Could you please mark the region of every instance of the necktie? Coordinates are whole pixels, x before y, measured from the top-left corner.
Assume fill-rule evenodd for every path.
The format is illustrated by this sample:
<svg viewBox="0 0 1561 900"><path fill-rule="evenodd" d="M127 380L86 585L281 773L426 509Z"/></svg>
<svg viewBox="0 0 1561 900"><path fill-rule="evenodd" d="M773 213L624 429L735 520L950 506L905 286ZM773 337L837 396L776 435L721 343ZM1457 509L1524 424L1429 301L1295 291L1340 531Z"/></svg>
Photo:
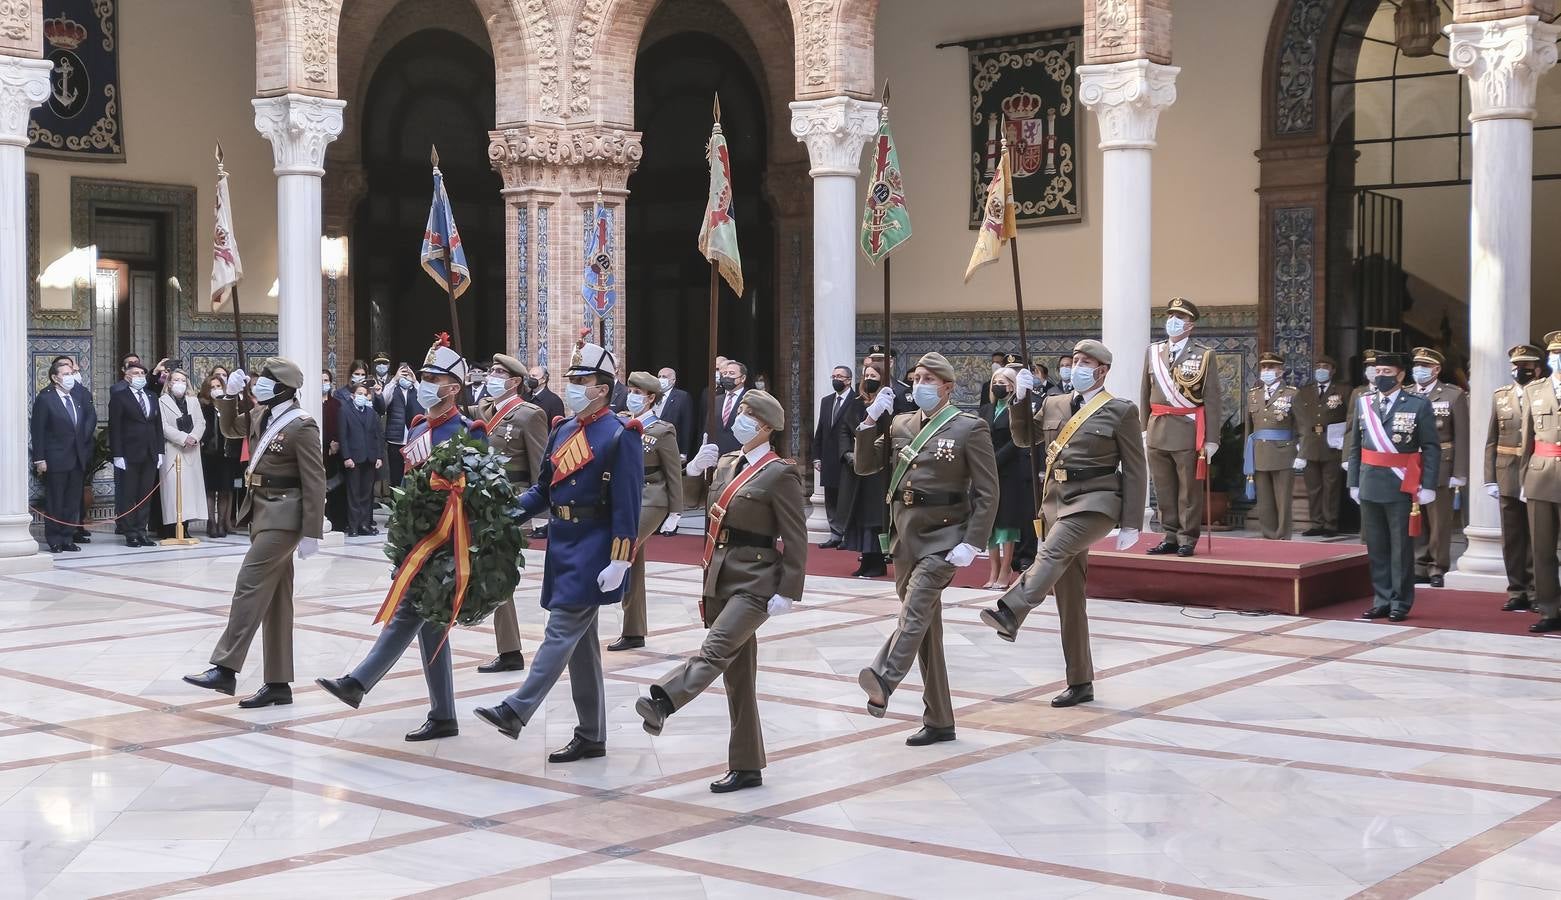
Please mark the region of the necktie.
<svg viewBox="0 0 1561 900"><path fill-rule="evenodd" d="M149 407L144 393L138 390L136 393L140 408L143 413L143 416L149 417Z"/></svg>
<svg viewBox="0 0 1561 900"><path fill-rule="evenodd" d="M78 423L78 418L76 409L72 400L68 394L62 396L68 413L74 427Z"/></svg>
<svg viewBox="0 0 1561 900"><path fill-rule="evenodd" d="M837 395L831 420L832 423L837 420L843 406L844 399L844 395Z"/></svg>
<svg viewBox="0 0 1561 900"><path fill-rule="evenodd" d="M1323 399L1326 394L1326 388L1322 385L1318 385L1318 395L1319 399Z"/></svg>
<svg viewBox="0 0 1561 900"><path fill-rule="evenodd" d="M1389 407L1389 398L1385 395L1379 400L1379 415L1384 416L1387 414Z"/></svg>
<svg viewBox="0 0 1561 900"><path fill-rule="evenodd" d="M722 416L723 421L730 420L732 408L734 402L733 395L729 393L724 402Z"/></svg>
<svg viewBox="0 0 1561 900"><path fill-rule="evenodd" d="M1083 402L1083 395L1075 393L1071 401L1071 409L1073 413L1077 413L1082 408Z"/></svg>
<svg viewBox="0 0 1561 900"><path fill-rule="evenodd" d="M749 461L747 455L745 454L740 457L735 470L736 473L741 473L746 467Z"/></svg>

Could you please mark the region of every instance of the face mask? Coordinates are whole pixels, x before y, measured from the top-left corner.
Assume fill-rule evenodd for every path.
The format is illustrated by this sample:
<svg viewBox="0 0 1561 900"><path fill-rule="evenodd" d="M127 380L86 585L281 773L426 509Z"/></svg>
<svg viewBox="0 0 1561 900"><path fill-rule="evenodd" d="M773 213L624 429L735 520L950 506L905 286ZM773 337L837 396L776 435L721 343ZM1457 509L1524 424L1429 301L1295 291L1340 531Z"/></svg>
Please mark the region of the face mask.
<svg viewBox="0 0 1561 900"><path fill-rule="evenodd" d="M762 381L756 381L754 385L754 389L762 391L766 389L766 382Z"/></svg>
<svg viewBox="0 0 1561 900"><path fill-rule="evenodd" d="M495 376L491 376L486 379L486 388L488 393L493 396L499 396L505 393L507 389L508 379L504 377Z"/></svg>
<svg viewBox="0 0 1561 900"><path fill-rule="evenodd" d="M862 389L865 394L872 395L876 395L882 386L880 380L876 379L863 379L862 384Z"/></svg>
<svg viewBox="0 0 1561 900"><path fill-rule="evenodd" d="M938 387L930 384L917 384L913 390L913 399L917 406L925 413L929 413L941 405L943 400Z"/></svg>
<svg viewBox="0 0 1561 900"><path fill-rule="evenodd" d="M584 385L580 385L571 383L565 386L564 402L571 412L577 414L585 409L589 404L588 388Z"/></svg>
<svg viewBox="0 0 1561 900"><path fill-rule="evenodd" d="M351 382L354 384L360 384L364 382L366 377L363 373L355 373L351 375Z"/></svg>
<svg viewBox="0 0 1561 900"><path fill-rule="evenodd" d="M61 376L61 386L67 391L72 390L77 384L79 380L77 375L71 373Z"/></svg>
<svg viewBox="0 0 1561 900"><path fill-rule="evenodd" d="M1059 378L1061 382L1066 383L1071 382L1073 368L1070 366L1062 366L1059 370Z"/></svg>
<svg viewBox="0 0 1561 900"><path fill-rule="evenodd" d="M645 409L647 397L645 395L631 394L626 397L626 405L628 410L633 414L637 415Z"/></svg>
<svg viewBox="0 0 1561 900"><path fill-rule="evenodd" d="M1081 393L1093 388L1095 384L1097 371L1095 367L1076 366L1071 368L1070 375L1070 382L1073 389Z"/></svg>
<svg viewBox="0 0 1561 900"><path fill-rule="evenodd" d="M532 377L528 377L525 382L526 388L530 391L535 392L540 388L541 384L540 380Z"/></svg>
<svg viewBox="0 0 1561 900"><path fill-rule="evenodd" d="M322 395L328 395L331 393L332 387L331 383L328 381L322 383Z"/></svg>
<svg viewBox="0 0 1561 900"><path fill-rule="evenodd" d="M739 413L733 422L732 431L734 437L745 446L759 435L759 426L756 420L745 413Z"/></svg>
<svg viewBox="0 0 1561 900"><path fill-rule="evenodd" d="M1317 383L1322 384L1326 384L1330 382L1331 378L1331 370L1324 368L1319 368L1314 371L1314 378Z"/></svg>
<svg viewBox="0 0 1561 900"><path fill-rule="evenodd" d="M846 390L849 385L844 380L837 378L831 381L831 386L835 393L837 394Z"/></svg>
<svg viewBox="0 0 1561 900"><path fill-rule="evenodd" d="M388 365L376 365L375 368L376 374L382 378L388 374Z"/></svg>
<svg viewBox="0 0 1561 900"><path fill-rule="evenodd" d="M1265 369L1260 372L1260 379L1264 385L1270 386L1276 383L1279 377L1279 373L1272 369Z"/></svg>
<svg viewBox="0 0 1561 900"><path fill-rule="evenodd" d="M1520 385L1526 385L1532 381L1535 377L1536 373L1534 369L1525 367L1511 369L1511 376L1516 383Z"/></svg>
<svg viewBox="0 0 1561 900"><path fill-rule="evenodd" d="M257 402L264 404L272 400L275 394L276 382L272 378L261 376L255 380L252 391L253 395Z"/></svg>
<svg viewBox="0 0 1561 900"><path fill-rule="evenodd" d="M136 390L141 390L145 388L146 384L146 378L143 376L134 376L130 382L131 386Z"/></svg>
<svg viewBox="0 0 1561 900"><path fill-rule="evenodd" d="M354 404L359 409L366 409L370 407L372 402L370 398L366 395L356 395L354 398Z"/></svg>
<svg viewBox="0 0 1561 900"><path fill-rule="evenodd" d="M1373 384L1378 392L1385 394L1393 391L1400 387L1400 377L1396 375L1378 375L1373 378Z"/></svg>
<svg viewBox="0 0 1561 900"><path fill-rule="evenodd" d="M1009 394L1009 390L1007 386L1002 384L998 384L991 387L991 395L994 400L1002 400L1007 398Z"/></svg>
<svg viewBox="0 0 1561 900"><path fill-rule="evenodd" d="M1372 384L1375 376L1373 367L1367 367L1364 371L1364 381L1368 384Z"/></svg>
<svg viewBox="0 0 1561 900"><path fill-rule="evenodd" d="M398 383L402 389L411 389L413 385L412 378L402 376L398 379Z"/></svg>
<svg viewBox="0 0 1561 900"><path fill-rule="evenodd" d="M663 377L658 379L661 394L664 396L669 393L673 386L672 379Z"/></svg>
<svg viewBox="0 0 1561 900"><path fill-rule="evenodd" d="M718 381L718 385L722 390L729 391L734 390L736 386L734 378L722 376Z"/></svg>
<svg viewBox="0 0 1561 900"><path fill-rule="evenodd" d="M187 392L187 388L186 384L182 382L172 384L170 389L174 396L181 398L185 396Z"/></svg>
<svg viewBox="0 0 1561 900"><path fill-rule="evenodd" d="M1433 374L1429 367L1417 366L1412 369L1412 377L1417 384L1424 385L1432 381Z"/></svg>
<svg viewBox="0 0 1561 900"><path fill-rule="evenodd" d="M417 393L419 402L426 410L430 410L440 402L440 385L432 382L424 381L417 384Z"/></svg>
<svg viewBox="0 0 1561 900"><path fill-rule="evenodd" d="M1548 362L1550 368L1553 374L1561 370L1561 353L1552 353L1548 355Z"/></svg>
<svg viewBox="0 0 1561 900"><path fill-rule="evenodd" d="M1167 335L1173 339L1180 337L1186 331L1186 321L1178 317L1173 316L1167 318L1165 324L1165 331Z"/></svg>

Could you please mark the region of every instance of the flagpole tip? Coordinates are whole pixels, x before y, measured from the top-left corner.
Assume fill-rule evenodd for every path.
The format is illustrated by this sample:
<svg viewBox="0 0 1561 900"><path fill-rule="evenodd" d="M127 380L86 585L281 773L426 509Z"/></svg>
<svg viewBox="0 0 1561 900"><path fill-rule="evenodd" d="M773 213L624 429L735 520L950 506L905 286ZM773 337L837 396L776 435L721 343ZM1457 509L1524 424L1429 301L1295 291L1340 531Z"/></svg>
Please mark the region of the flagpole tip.
<svg viewBox="0 0 1561 900"><path fill-rule="evenodd" d="M888 107L890 100L890 83L888 79L886 79L883 85L881 97L881 106Z"/></svg>
<svg viewBox="0 0 1561 900"><path fill-rule="evenodd" d="M719 94L717 92L714 97L713 106L713 117L716 122L719 123L721 116L721 111L719 98Z"/></svg>
<svg viewBox="0 0 1561 900"><path fill-rule="evenodd" d="M431 149L430 158L432 166L438 167L439 163L439 157L436 145L431 145Z"/></svg>
<svg viewBox="0 0 1561 900"><path fill-rule="evenodd" d="M220 165L224 162L224 152L219 140L215 145L214 155L217 163Z"/></svg>

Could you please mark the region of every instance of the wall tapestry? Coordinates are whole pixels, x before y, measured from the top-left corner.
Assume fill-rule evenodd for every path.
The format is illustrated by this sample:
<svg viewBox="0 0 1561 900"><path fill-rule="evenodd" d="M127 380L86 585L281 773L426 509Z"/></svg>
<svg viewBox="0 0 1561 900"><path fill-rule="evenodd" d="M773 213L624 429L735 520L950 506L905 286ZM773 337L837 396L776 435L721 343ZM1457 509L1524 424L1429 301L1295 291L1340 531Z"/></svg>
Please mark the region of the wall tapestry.
<svg viewBox="0 0 1561 900"><path fill-rule="evenodd" d="M51 91L45 103L33 110L29 130L30 150L33 154L91 161L124 161L122 109L119 91L119 52L117 40L118 0L44 0L44 49L46 58L55 65L51 74Z"/></svg>
<svg viewBox="0 0 1561 900"><path fill-rule="evenodd" d="M968 50L970 66L970 120L972 147L969 172L970 228L977 228L982 222L985 190L999 157L1001 138L1006 135L1012 152L1017 221L1020 227L1078 222L1082 219L1080 155L1077 151L1078 113L1076 74L1082 41L1082 26L1065 29L960 42Z"/></svg>

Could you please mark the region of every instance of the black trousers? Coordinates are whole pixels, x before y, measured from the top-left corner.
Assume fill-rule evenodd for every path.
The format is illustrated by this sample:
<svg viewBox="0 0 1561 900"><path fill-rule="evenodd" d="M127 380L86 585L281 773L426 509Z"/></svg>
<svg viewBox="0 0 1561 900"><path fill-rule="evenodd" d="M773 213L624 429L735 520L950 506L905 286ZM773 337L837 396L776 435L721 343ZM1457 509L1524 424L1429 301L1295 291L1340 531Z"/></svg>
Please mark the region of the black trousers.
<svg viewBox="0 0 1561 900"><path fill-rule="evenodd" d="M45 542L51 547L72 543L78 529L75 524L65 525L60 522L76 523L84 521L80 517L83 506L83 489L84 473L79 467L71 470L50 469L44 474L45 492L45 511L48 517L44 521Z"/></svg>
<svg viewBox="0 0 1561 900"><path fill-rule="evenodd" d="M125 469L115 469L116 495L116 513L119 517L119 532L129 536L148 536L151 507L155 500L140 501L146 498L158 483L158 467L155 459L143 461L127 461Z"/></svg>
<svg viewBox="0 0 1561 900"><path fill-rule="evenodd" d="M355 468L343 469L347 499L347 534L353 534L373 526L374 488L378 473L371 462L356 464Z"/></svg>
<svg viewBox="0 0 1561 900"><path fill-rule="evenodd" d="M1374 596L1371 608L1408 613L1413 605L1415 592L1414 570L1415 566L1415 541L1409 534L1411 502L1406 494L1404 500L1387 503L1364 501L1360 503L1363 538L1368 551Z"/></svg>
<svg viewBox="0 0 1561 900"><path fill-rule="evenodd" d="M389 487L393 488L401 486L404 476L405 462L401 453L402 445L386 443L386 474Z"/></svg>

